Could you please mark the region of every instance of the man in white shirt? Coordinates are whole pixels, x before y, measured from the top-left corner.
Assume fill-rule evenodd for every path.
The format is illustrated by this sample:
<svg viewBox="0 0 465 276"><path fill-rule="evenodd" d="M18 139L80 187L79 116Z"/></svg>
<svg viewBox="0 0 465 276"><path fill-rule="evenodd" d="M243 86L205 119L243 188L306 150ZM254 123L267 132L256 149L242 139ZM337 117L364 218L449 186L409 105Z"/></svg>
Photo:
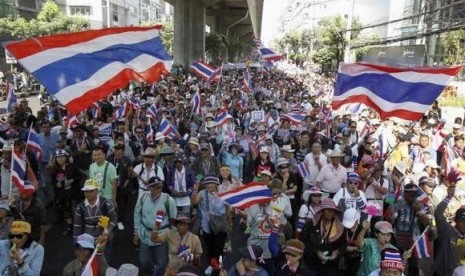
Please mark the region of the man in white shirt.
<svg viewBox="0 0 465 276"><path fill-rule="evenodd" d="M165 179L164 174L162 169L154 163L156 153L153 148L147 147L143 155L144 162L136 166L133 170L133 176L138 178L139 189L138 191L139 197L143 192L147 191L147 181L152 177L158 176L163 182Z"/></svg>
<svg viewBox="0 0 465 276"><path fill-rule="evenodd" d="M306 155L304 161L306 165L309 172L309 176L304 179L304 184L309 186L302 190L304 191L316 185L316 179L321 170L324 165L328 163L327 157L322 153L322 147L320 143L313 143L312 145L311 152Z"/></svg>
<svg viewBox="0 0 465 276"><path fill-rule="evenodd" d="M346 184L347 178L347 169L341 165L341 159L343 155L339 150L335 149L329 155L330 161L331 162L323 166L320 172L317 177L316 182L317 187L319 187L323 193L323 196L333 198L340 188Z"/></svg>

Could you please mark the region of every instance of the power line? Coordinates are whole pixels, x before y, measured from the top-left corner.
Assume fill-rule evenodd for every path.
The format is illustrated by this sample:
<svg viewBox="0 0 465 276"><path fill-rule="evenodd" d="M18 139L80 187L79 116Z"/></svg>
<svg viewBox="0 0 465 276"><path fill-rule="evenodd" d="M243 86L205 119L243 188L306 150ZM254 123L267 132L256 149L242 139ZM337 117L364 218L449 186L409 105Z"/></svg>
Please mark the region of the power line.
<svg viewBox="0 0 465 276"><path fill-rule="evenodd" d="M390 24L414 18L419 17L423 15L436 12L453 6L458 5L465 4L465 1L460 1L450 4L446 5L436 9L415 14L401 18L393 20L388 21L381 23L369 25L364 26L359 28L355 28L344 30L344 32L353 31L357 31L370 28L373 28Z"/></svg>

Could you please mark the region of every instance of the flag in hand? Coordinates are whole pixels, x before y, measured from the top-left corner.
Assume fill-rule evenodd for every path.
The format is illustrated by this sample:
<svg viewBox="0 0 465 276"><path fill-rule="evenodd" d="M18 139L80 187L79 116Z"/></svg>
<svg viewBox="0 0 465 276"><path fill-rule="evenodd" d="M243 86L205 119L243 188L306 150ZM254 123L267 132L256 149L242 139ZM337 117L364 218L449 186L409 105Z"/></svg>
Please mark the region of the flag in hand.
<svg viewBox="0 0 465 276"><path fill-rule="evenodd" d="M249 207L255 204L271 201L274 197L271 189L264 185L258 182L252 182L244 186L219 194L218 197L222 199L226 203L231 206L240 209L244 209Z"/></svg>

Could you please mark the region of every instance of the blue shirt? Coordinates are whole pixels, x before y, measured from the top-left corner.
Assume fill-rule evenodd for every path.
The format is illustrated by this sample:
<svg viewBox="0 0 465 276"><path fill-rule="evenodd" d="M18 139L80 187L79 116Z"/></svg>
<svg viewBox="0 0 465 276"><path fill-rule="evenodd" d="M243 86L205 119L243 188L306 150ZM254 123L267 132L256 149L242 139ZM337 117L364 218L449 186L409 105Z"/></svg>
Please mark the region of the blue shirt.
<svg viewBox="0 0 465 276"><path fill-rule="evenodd" d="M243 177L243 158L238 155L235 156L229 152L225 152L223 156L223 164L230 166L231 174L233 177L242 181Z"/></svg>
<svg viewBox="0 0 465 276"><path fill-rule="evenodd" d="M52 133L51 132L49 136L45 136L44 133L39 133L38 136L40 145L42 149L43 156L42 157L42 162L48 163L50 159L50 157L54 154L56 142L59 140L59 136L56 134Z"/></svg>
<svg viewBox="0 0 465 276"><path fill-rule="evenodd" d="M39 276L41 271L44 257L44 250L43 246L34 241L33 241L29 247L24 250L23 256L24 264L18 271L18 275L23 276ZM10 252L11 244L9 240L0 240L0 272L3 272L9 265L13 264L10 256Z"/></svg>
<svg viewBox="0 0 465 276"><path fill-rule="evenodd" d="M201 226L200 224L201 230L205 233L210 233L209 218L210 214L217 216L225 216L226 212L225 203L220 198L216 196L211 193L208 194L208 198L209 204L208 209L206 204L207 200L207 190L205 189L200 192L201 198L199 202L199 209L201 216Z"/></svg>

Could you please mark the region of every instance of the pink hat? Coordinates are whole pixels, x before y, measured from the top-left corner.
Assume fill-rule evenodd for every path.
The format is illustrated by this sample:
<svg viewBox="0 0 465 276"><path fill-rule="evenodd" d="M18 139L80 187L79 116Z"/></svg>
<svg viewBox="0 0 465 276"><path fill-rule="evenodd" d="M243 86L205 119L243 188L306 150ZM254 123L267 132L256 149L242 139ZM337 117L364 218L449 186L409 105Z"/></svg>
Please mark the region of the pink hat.
<svg viewBox="0 0 465 276"><path fill-rule="evenodd" d="M336 211L341 212L337 207L333 200L330 198L326 198L322 200L320 207L318 210L318 212L323 211L325 209L332 209Z"/></svg>
<svg viewBox="0 0 465 276"><path fill-rule="evenodd" d="M385 221L377 221L379 222L375 223L375 229L384 234L389 233L393 233L393 229L391 224L389 222Z"/></svg>

